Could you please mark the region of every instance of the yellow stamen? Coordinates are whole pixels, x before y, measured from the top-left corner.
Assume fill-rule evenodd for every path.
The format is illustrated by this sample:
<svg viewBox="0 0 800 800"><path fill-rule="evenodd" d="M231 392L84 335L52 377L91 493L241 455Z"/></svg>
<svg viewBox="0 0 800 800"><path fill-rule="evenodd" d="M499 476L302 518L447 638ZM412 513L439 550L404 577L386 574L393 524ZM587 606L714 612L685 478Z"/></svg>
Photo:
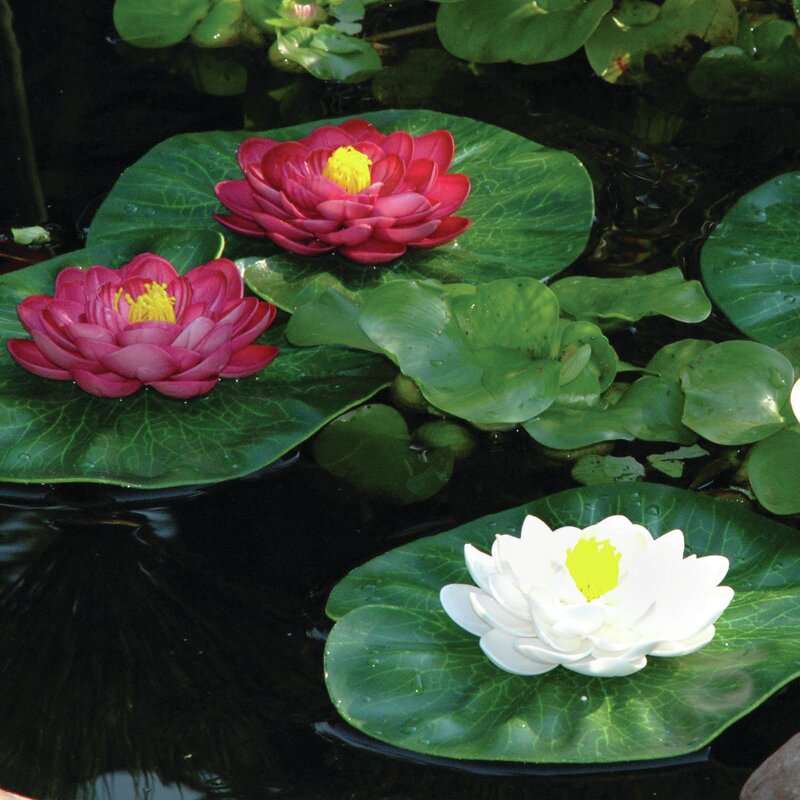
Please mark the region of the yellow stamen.
<svg viewBox="0 0 800 800"><path fill-rule="evenodd" d="M568 549L565 564L577 587L589 602L605 594L617 586L619 579L619 563L621 556L607 539L598 541L593 537L579 539L573 548Z"/></svg>
<svg viewBox="0 0 800 800"><path fill-rule="evenodd" d="M160 283L144 283L145 293L140 295L134 300L129 293L125 293L125 301L129 304L128 321L133 323L145 321L157 321L176 322L174 307L177 298L167 295L166 288L166 283ZM114 296L114 309L118 311L119 299L122 293L121 287Z"/></svg>
<svg viewBox="0 0 800 800"><path fill-rule="evenodd" d="M352 146L338 147L328 159L323 171L323 177L333 181L350 194L358 193L370 185L372 181L369 167L373 164L369 157L359 151Z"/></svg>

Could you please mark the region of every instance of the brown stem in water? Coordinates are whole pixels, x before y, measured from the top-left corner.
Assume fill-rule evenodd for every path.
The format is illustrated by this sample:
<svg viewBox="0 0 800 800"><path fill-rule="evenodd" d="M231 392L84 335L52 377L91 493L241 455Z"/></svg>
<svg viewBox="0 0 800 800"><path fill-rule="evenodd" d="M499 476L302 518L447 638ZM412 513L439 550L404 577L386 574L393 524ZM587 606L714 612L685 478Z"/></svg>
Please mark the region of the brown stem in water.
<svg viewBox="0 0 800 800"><path fill-rule="evenodd" d="M429 31L435 29L435 22L430 22L391 31L375 34L366 38L367 41L376 42L412 35Z"/></svg>

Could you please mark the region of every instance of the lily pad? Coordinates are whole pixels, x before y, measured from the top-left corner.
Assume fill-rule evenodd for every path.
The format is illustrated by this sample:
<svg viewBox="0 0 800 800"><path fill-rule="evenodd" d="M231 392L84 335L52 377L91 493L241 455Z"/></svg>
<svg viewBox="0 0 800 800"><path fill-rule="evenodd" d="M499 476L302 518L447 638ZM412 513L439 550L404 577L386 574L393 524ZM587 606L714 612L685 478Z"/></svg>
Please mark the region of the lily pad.
<svg viewBox="0 0 800 800"><path fill-rule="evenodd" d="M394 372L384 359L373 354L334 348L294 348L283 338L283 326L273 326L259 341L280 346L282 352L270 366L251 378L223 381L209 395L182 403L147 390L117 401L90 396L71 383L45 379L26 372L12 360L4 345L0 354L0 480L15 482L51 482L80 481L152 488L221 481L245 475L271 463L315 433L331 419L367 399L389 383ZM28 335L16 317L16 304L31 294L52 294L56 272L68 265L85 266L102 262L94 253L79 251L0 277L0 334L4 340Z"/></svg>
<svg viewBox="0 0 800 800"><path fill-rule="evenodd" d="M575 276L556 281L550 287L557 297L563 313L575 319L586 320L599 324L633 322L648 316L661 315L684 322L695 323L706 319L711 311L711 304L699 281L686 281L678 267L646 275L617 278L602 278Z"/></svg>
<svg viewBox="0 0 800 800"><path fill-rule="evenodd" d="M585 47L588 60L597 74L609 82L645 82L647 78L645 59L650 54L663 58L675 56L688 46L688 37L696 37L712 45L733 44L738 28L736 8L731 0L706 0L699 2L692 0L667 0L661 5L645 0L622 0L618 9L604 17Z"/></svg>
<svg viewBox="0 0 800 800"><path fill-rule="evenodd" d="M113 18L116 29L124 40L136 46L146 48L163 48L176 44L185 39L206 16L213 5L213 0L172 0L168 3L158 0L115 0L113 11Z"/></svg>
<svg viewBox="0 0 800 800"><path fill-rule="evenodd" d="M518 0L494 0L490 3L480 0L463 0L463 2L442 4L437 14L437 32L445 49L459 58L480 63L511 61L523 64L531 64L559 60L578 50L592 34L602 19L612 8L611 0Z"/></svg>
<svg viewBox="0 0 800 800"><path fill-rule="evenodd" d="M796 222L800 206L800 171L777 176L744 195L727 213L711 234L701 253L701 267L706 287L714 301L736 327L751 338L773 346L800 335L800 232Z"/></svg>
<svg viewBox="0 0 800 800"><path fill-rule="evenodd" d="M795 428L781 431L756 444L749 453L747 463L748 478L756 498L766 509L776 514L800 514L800 433Z"/></svg>
<svg viewBox="0 0 800 800"><path fill-rule="evenodd" d="M350 724L373 737L411 751L452 758L543 763L598 763L674 757L698 750L800 673L800 641L795 634L800 621L800 541L795 530L738 506L666 486L637 483L574 489L468 523L459 528L400 547L357 568L333 589L326 612L337 622L327 640L325 658L326 683L335 708ZM716 637L698 653L674 659L652 657L643 671L625 678L589 678L560 668L540 676L522 677L502 672L484 657L475 638L452 623L439 604L438 591L449 582L471 582L464 564L463 545L468 542L488 551L497 533L518 533L525 514L533 513L551 526L586 525L619 512L659 535L677 527L684 531L690 553L726 555L732 565L724 583L736 589L733 601L717 623Z"/></svg>
<svg viewBox="0 0 800 800"><path fill-rule="evenodd" d="M580 161L569 153L553 150L502 129L470 119L428 111L383 111L362 115L384 132L403 129L416 136L442 127L451 131L457 144L453 171L466 173L472 181L472 193L460 212L474 220L471 228L453 242L433 249L411 249L404 257L376 271L333 256L303 257L283 252L266 240L229 235L225 255L231 258L262 255L273 256L248 270L250 288L288 311L295 308L294 298L308 282L326 281L356 290L380 283L386 276L480 283L500 277L523 275L544 278L558 273L578 257L587 242L593 216L592 182ZM242 177L235 158L237 145L252 132L187 133L164 141L124 172L96 214L89 230L87 246L117 266L146 249L158 252L158 239L182 230L188 242L195 236L224 230L211 216L222 209L213 193L217 181ZM299 139L330 120L265 132L266 137L283 140Z"/></svg>

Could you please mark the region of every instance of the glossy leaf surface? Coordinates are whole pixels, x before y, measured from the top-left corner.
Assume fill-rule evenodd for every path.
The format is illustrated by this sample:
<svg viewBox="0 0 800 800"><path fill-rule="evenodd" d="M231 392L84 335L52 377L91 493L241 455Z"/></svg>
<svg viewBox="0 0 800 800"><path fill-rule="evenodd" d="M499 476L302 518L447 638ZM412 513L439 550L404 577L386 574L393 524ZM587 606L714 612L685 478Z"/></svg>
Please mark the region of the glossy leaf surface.
<svg viewBox="0 0 800 800"><path fill-rule="evenodd" d="M796 531L738 506L673 488L639 483L575 489L477 520L440 535L422 539L385 554L356 569L335 587L326 611L337 622L327 641L325 665L328 690L338 711L351 724L370 735L408 750L453 758L550 763L593 763L673 757L697 750L800 673L800 643L795 632L800 620L800 542ZM659 535L677 527L684 531L689 553L727 555L732 565L724 582L736 590L735 598L718 622L716 638L696 654L673 659L651 657L642 672L623 678L589 678L560 668L537 677L519 677L500 671L482 654L476 638L457 627L443 612L437 595L443 585L454 582L471 582L464 564L463 547L468 541L486 552L498 532L518 533L525 514L533 513L554 528L566 524L582 526L620 512Z"/></svg>
<svg viewBox="0 0 800 800"><path fill-rule="evenodd" d="M0 480L19 482L89 481L150 488L216 482L242 476L268 465L317 431L331 419L368 398L388 383L393 371L384 359L367 353L331 348L292 348L282 336L282 327L273 326L259 341L280 346L281 352L272 365L251 378L223 381L209 395L183 403L146 390L118 401L90 396L70 382L50 380L30 374L14 363L3 345L0 355ZM82 250L0 277L0 330L3 340L28 336L16 316L16 304L31 294L52 294L56 273L67 265L89 266L100 261L95 255Z"/></svg>
<svg viewBox="0 0 800 800"><path fill-rule="evenodd" d="M701 253L701 265L705 284L713 300L739 330L756 340L773 346L800 335L800 231L796 223L800 205L800 171L780 175L745 194L727 213L711 234Z"/></svg>
<svg viewBox="0 0 800 800"><path fill-rule="evenodd" d="M768 510L776 514L800 514L800 432L791 429L781 431L757 443L749 453L747 463L747 472L751 487L759 502Z"/></svg>

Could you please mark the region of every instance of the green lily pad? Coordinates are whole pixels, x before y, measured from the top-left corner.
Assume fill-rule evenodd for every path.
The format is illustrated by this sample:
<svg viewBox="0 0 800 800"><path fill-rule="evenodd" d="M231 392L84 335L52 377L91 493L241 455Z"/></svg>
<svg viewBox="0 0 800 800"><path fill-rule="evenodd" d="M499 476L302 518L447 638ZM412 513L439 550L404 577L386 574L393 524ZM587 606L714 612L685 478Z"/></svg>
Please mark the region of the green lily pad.
<svg viewBox="0 0 800 800"><path fill-rule="evenodd" d="M705 320L711 312L711 304L699 281L686 281L678 267L651 274L621 278L599 278L580 276L569 277L552 283L550 287L557 297L563 313L575 319L586 320L599 324L621 322L632 322L648 316L661 315L684 322L695 323Z"/></svg>
<svg viewBox="0 0 800 800"><path fill-rule="evenodd" d="M51 482L80 481L152 488L215 482L246 475L275 461L344 411L363 402L389 383L394 372L384 359L371 354L335 348L294 348L283 338L283 326L273 325L259 341L280 345L281 353L269 367L251 378L223 381L207 396L182 403L146 389L121 400L97 399L70 383L33 376L14 362L3 345L0 355L0 480L15 482ZM0 277L0 334L4 340L28 336L16 315L16 304L31 294L52 294L56 273L67 265L88 266L100 262L94 253L79 251Z"/></svg>
<svg viewBox="0 0 800 800"><path fill-rule="evenodd" d="M756 342L744 341L726 341L705 349L681 371L680 378L686 401L682 420L685 425L711 441L721 444L730 445L751 443L767 437L785 426L786 420L781 412L789 396L794 379L794 369L788 359L776 350Z"/></svg>
<svg viewBox="0 0 800 800"><path fill-rule="evenodd" d="M593 196L590 178L580 161L569 153L553 150L502 129L470 119L428 111L383 111L362 115L384 132L403 129L415 135L442 128L452 131L457 145L453 171L466 173L471 178L472 192L460 213L473 219L472 227L452 243L428 250L411 248L405 256L382 269L370 270L334 256L303 257L281 252L267 240L241 237L226 231L226 257L273 256L248 270L247 280L252 289L288 311L295 308L294 298L308 282L324 281L357 290L380 283L387 276L478 283L501 277L524 275L542 278L558 273L578 257L587 242L593 216ZM218 181L242 177L234 155L241 140L254 134L247 132L212 132L178 135L156 146L122 175L98 211L90 227L87 246L114 265L120 265L145 248L158 252L157 239L181 230L189 242L195 235L225 230L211 216L222 209L212 191ZM322 124L338 121L322 120L262 134L280 140L300 139Z"/></svg>
<svg viewBox="0 0 800 800"><path fill-rule="evenodd" d="M571 471L574 480L587 486L613 483L619 481L635 481L645 478L645 468L637 459L631 456L620 457L608 455L604 456L593 454L583 456L577 461Z"/></svg>
<svg viewBox="0 0 800 800"><path fill-rule="evenodd" d="M452 758L543 763L598 763L674 757L698 750L800 673L800 541L795 530L738 506L666 486L634 483L569 490L397 548L352 571L332 592L326 612L336 623L326 643L325 670L328 691L338 712L353 726L376 738L411 751ZM471 582L464 564L463 545L468 542L488 551L497 533L518 533L525 515L532 512L554 528L564 524L584 526L620 512L658 536L676 527L683 530L690 553L725 555L732 565L725 581L737 594L718 622L716 637L699 652L679 658L652 658L642 671L625 678L589 678L560 668L540 676L520 677L500 671L481 652L476 638L456 626L440 608L438 592L448 582Z"/></svg>
<svg viewBox="0 0 800 800"><path fill-rule="evenodd" d="M753 492L760 503L768 510L776 514L800 514L800 431L790 429L781 431L757 443L749 453L747 463L747 473Z"/></svg>
<svg viewBox="0 0 800 800"><path fill-rule="evenodd" d="M333 421L321 431L314 441L313 449L316 460L325 470L362 491L401 504L418 502L435 495L451 478L454 460L452 452L445 448L424 449L412 446L412 439L403 416L392 407L380 404L368 404L347 412Z"/></svg>
<svg viewBox="0 0 800 800"><path fill-rule="evenodd" d="M136 46L146 48L157 48L168 47L178 43L187 37L209 12L213 4L213 0L171 0L167 4L161 0L116 0L113 9L114 24L121 37L126 41Z"/></svg>
<svg viewBox="0 0 800 800"><path fill-rule="evenodd" d="M701 267L706 287L713 300L737 328L753 339L773 346L800 335L800 230L796 223L800 204L800 171L777 176L744 195L727 213L706 242L701 253Z"/></svg>
<svg viewBox="0 0 800 800"><path fill-rule="evenodd" d="M699 2L692 0L667 0L661 5L645 0L622 0L619 9L607 15L587 42L585 47L588 60L597 74L609 82L643 82L647 80L646 57L650 54L663 58L679 55L688 45L688 37L696 37L712 45L730 44L734 42L738 27L736 8L731 0L706 0Z"/></svg>
<svg viewBox="0 0 800 800"><path fill-rule="evenodd" d="M666 441L687 444L693 443L698 437L681 422L684 405L684 397L677 380L650 376L645 376L626 387L620 399L613 405L601 403L591 408L572 408L555 404L537 417L524 423L523 427L535 440L549 448L570 450L609 440L621 439L626 440Z"/></svg>
<svg viewBox="0 0 800 800"><path fill-rule="evenodd" d="M684 462L689 459L697 458L707 456L708 452L698 445L694 445L687 447L682 447L675 450L663 453L647 455L647 462L655 469L670 477L677 478L683 476Z"/></svg>
<svg viewBox="0 0 800 800"><path fill-rule="evenodd" d="M507 61L529 64L559 60L578 50L592 34L602 19L612 8L611 0L518 0L494 0L490 3L479 0L463 0L463 2L443 4L437 13L436 28L444 48L459 58L480 63Z"/></svg>
<svg viewBox="0 0 800 800"><path fill-rule="evenodd" d="M748 43L737 41L736 45L712 48L701 57L688 79L691 90L700 97L736 103L745 102L793 102L800 99L800 48L794 38L797 33L797 26L787 20L774 19L763 23L750 32ZM740 19L740 28L747 25L746 12L742 11L745 20Z"/></svg>

